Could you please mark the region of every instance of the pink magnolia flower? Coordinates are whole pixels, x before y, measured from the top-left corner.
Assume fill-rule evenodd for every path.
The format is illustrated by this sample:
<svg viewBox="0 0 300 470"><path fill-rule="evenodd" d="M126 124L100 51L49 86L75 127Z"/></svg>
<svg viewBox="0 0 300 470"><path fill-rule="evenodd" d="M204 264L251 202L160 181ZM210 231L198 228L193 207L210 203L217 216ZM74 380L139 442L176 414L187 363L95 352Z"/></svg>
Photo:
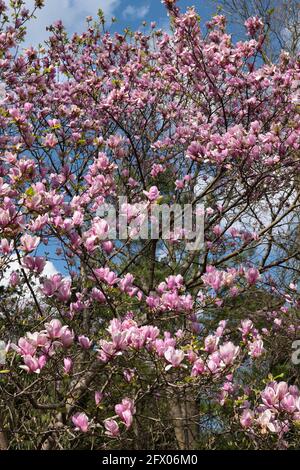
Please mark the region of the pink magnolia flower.
<svg viewBox="0 0 300 470"><path fill-rule="evenodd" d="M65 374L69 374L71 372L73 364L73 362L71 358L67 357L68 358L64 358L64 370Z"/></svg>
<svg viewBox="0 0 300 470"><path fill-rule="evenodd" d="M6 255L12 252L13 250L13 241L9 242L6 238L2 238L0 244L0 252L5 255Z"/></svg>
<svg viewBox="0 0 300 470"><path fill-rule="evenodd" d="M50 128L51 127L55 127L60 126L60 121L57 119L50 119L48 120L47 121L47 122Z"/></svg>
<svg viewBox="0 0 300 470"><path fill-rule="evenodd" d="M112 286L118 282L118 279L116 274L108 268L98 268L94 270L94 273L95 275L99 280L107 282L108 285Z"/></svg>
<svg viewBox="0 0 300 470"><path fill-rule="evenodd" d="M165 356L164 355L165 351L170 347L174 348L176 344L176 340L165 334L165 338L163 339L161 339L159 338L155 340L153 345L159 357Z"/></svg>
<svg viewBox="0 0 300 470"><path fill-rule="evenodd" d="M93 288L91 294L92 299L97 301L101 303L105 303L106 302L106 298L102 291L96 288Z"/></svg>
<svg viewBox="0 0 300 470"><path fill-rule="evenodd" d="M82 335L78 337L78 341L80 345L83 349L90 349L91 345L92 345L92 341L87 337L83 335Z"/></svg>
<svg viewBox="0 0 300 470"><path fill-rule="evenodd" d="M214 234L218 237L222 234L222 230L223 231L221 226L219 225L215 225L217 226L214 226L212 230Z"/></svg>
<svg viewBox="0 0 300 470"><path fill-rule="evenodd" d="M211 353L217 350L217 347L220 340L220 337L219 337L215 335L209 335L205 338L204 343L205 351Z"/></svg>
<svg viewBox="0 0 300 470"><path fill-rule="evenodd" d="M93 222L92 229L92 231L95 236L99 239L102 240L107 238L107 234L109 229L108 223L105 220L98 218Z"/></svg>
<svg viewBox="0 0 300 470"><path fill-rule="evenodd" d="M48 278L43 281L43 285L41 289L44 294L48 297L51 297L56 292L60 285L61 284L62 278L60 274L56 274L49 278Z"/></svg>
<svg viewBox="0 0 300 470"><path fill-rule="evenodd" d="M254 419L254 412L248 409L244 409L242 414L240 418L240 422L242 427L247 428L251 427L253 423Z"/></svg>
<svg viewBox="0 0 300 470"><path fill-rule="evenodd" d="M280 407L284 410L290 413L293 413L296 409L297 401L296 403L296 398L292 395L288 393L283 398L280 403Z"/></svg>
<svg viewBox="0 0 300 470"><path fill-rule="evenodd" d="M43 355L38 358L34 357L30 355L26 355L24 356L23 357L24 365L23 365L19 367L23 369L29 373L29 372L38 374L40 373L42 368L45 366L47 361L46 356Z"/></svg>
<svg viewBox="0 0 300 470"><path fill-rule="evenodd" d="M61 334L62 326L61 322L57 319L54 319L49 322L45 324L46 330L51 339L59 338Z"/></svg>
<svg viewBox="0 0 300 470"><path fill-rule="evenodd" d="M68 326L62 326L61 322L59 320L55 319L48 323L45 324L46 330L50 338L54 340L59 340L59 341L63 346L67 348L68 347L73 343L74 335L72 331L70 330Z"/></svg>
<svg viewBox="0 0 300 470"><path fill-rule="evenodd" d="M18 341L18 345L15 345L13 342L11 345L12 349L16 350L20 355L24 356L28 355L33 357L36 351L36 346L30 341L26 338L25 337L21 337Z"/></svg>
<svg viewBox="0 0 300 470"><path fill-rule="evenodd" d="M59 339L63 346L66 348L70 347L72 345L74 337L74 333L70 330L68 326L63 326L61 332Z"/></svg>
<svg viewBox="0 0 300 470"><path fill-rule="evenodd" d="M274 382L276 381L269 383L261 394L261 397L264 404L265 405L269 408L278 408L280 402L288 392L288 385L287 383L282 381L280 382Z"/></svg>
<svg viewBox="0 0 300 470"><path fill-rule="evenodd" d="M245 336L246 336L252 331L253 327L254 326L252 321L248 319L246 319L241 321L241 327L239 329L242 333L243 338Z"/></svg>
<svg viewBox="0 0 300 470"><path fill-rule="evenodd" d="M170 363L165 369L168 370L173 367L175 368L179 367L184 358L184 351L175 349L173 346L169 346L165 352L164 351L164 356L166 360Z"/></svg>
<svg viewBox="0 0 300 470"><path fill-rule="evenodd" d="M187 150L187 156L193 159L197 157L201 154L202 148L201 144L195 141L193 141L190 145ZM168 3L174 3L170 1L172 0L168 0Z"/></svg>
<svg viewBox="0 0 300 470"><path fill-rule="evenodd" d="M33 108L34 105L32 103L26 102L24 105L24 110L26 113L30 113L30 112Z"/></svg>
<svg viewBox="0 0 300 470"><path fill-rule="evenodd" d="M10 214L8 210L3 210L1 207L0 212L0 226L4 227L8 225L10 222Z"/></svg>
<svg viewBox="0 0 300 470"><path fill-rule="evenodd" d="M28 269L36 273L41 274L45 268L46 262L45 258L43 257L38 256L38 257L25 256L23 259L23 265Z"/></svg>
<svg viewBox="0 0 300 470"><path fill-rule="evenodd" d="M20 110L16 108L13 108L9 110L9 113L15 121L20 123L25 121L26 117L25 115L21 114Z"/></svg>
<svg viewBox="0 0 300 470"><path fill-rule="evenodd" d="M92 253L96 248L97 237L94 235L87 237L85 241L85 247L89 253Z"/></svg>
<svg viewBox="0 0 300 470"><path fill-rule="evenodd" d="M247 281L250 285L254 285L256 282L260 277L259 271L255 268L250 268L247 272L246 270L245 276Z"/></svg>
<svg viewBox="0 0 300 470"><path fill-rule="evenodd" d="M260 357L263 353L264 351L263 342L261 339L257 339L251 343L250 342L248 346L249 348L249 355L252 357L256 358Z"/></svg>
<svg viewBox="0 0 300 470"><path fill-rule="evenodd" d="M59 287L57 294L57 299L63 302L64 302L68 301L71 296L71 281L67 280L64 280Z"/></svg>
<svg viewBox="0 0 300 470"><path fill-rule="evenodd" d="M103 242L102 242L101 246L102 246L103 251L107 254L113 253L112 252L114 248L113 242L108 240Z"/></svg>
<svg viewBox="0 0 300 470"><path fill-rule="evenodd" d="M220 368L221 362L219 351L214 351L209 357L206 364L206 370L213 374L218 372Z"/></svg>
<svg viewBox="0 0 300 470"><path fill-rule="evenodd" d="M176 180L175 183L176 189L183 189L185 185L185 181L183 180Z"/></svg>
<svg viewBox="0 0 300 470"><path fill-rule="evenodd" d="M191 376L195 376L194 377L202 374L205 370L205 366L204 361L200 358L194 362L191 373Z"/></svg>
<svg viewBox="0 0 300 470"><path fill-rule="evenodd" d="M84 217L82 212L78 210L75 210L72 218L74 225L78 225L81 226L83 222Z"/></svg>
<svg viewBox="0 0 300 470"><path fill-rule="evenodd" d="M84 433L87 433L90 425L89 420L86 414L82 412L78 412L72 417L72 421L75 427L75 430L80 431Z"/></svg>
<svg viewBox="0 0 300 470"><path fill-rule="evenodd" d="M49 134L51 133L47 134L46 135L43 140L43 144L48 147L50 148L54 148L57 145L58 141L55 135L56 134Z"/></svg>
<svg viewBox="0 0 300 470"><path fill-rule="evenodd" d="M45 332L41 332L29 333L29 331L26 335L28 341L36 348L41 347L45 347L49 343L49 339L46 333Z"/></svg>
<svg viewBox="0 0 300 470"><path fill-rule="evenodd" d="M111 333L112 341L112 342L116 350L124 350L127 348L128 344L129 336L129 332L127 331L117 331Z"/></svg>
<svg viewBox="0 0 300 470"><path fill-rule="evenodd" d="M135 412L135 409L134 404L132 400L128 398L124 398L121 403L116 405L115 408L116 413L124 423L127 429L131 426L133 420L133 416Z"/></svg>
<svg viewBox="0 0 300 470"><path fill-rule="evenodd" d="M102 402L103 398L103 393L99 391L96 391L94 396L96 405L97 406Z"/></svg>
<svg viewBox="0 0 300 470"><path fill-rule="evenodd" d="M135 370L133 369L126 369L123 371L123 375L125 379L128 383L134 378L135 374Z"/></svg>
<svg viewBox="0 0 300 470"><path fill-rule="evenodd" d="M222 337L226 328L227 323L226 320L221 320L218 325L218 328L217 328L215 333L216 337Z"/></svg>
<svg viewBox="0 0 300 470"><path fill-rule="evenodd" d="M268 409L261 413L257 419L258 424L260 425L262 429L262 433L266 433L267 429L272 432L276 432L276 428L274 424L274 416L271 411L272 410Z"/></svg>
<svg viewBox="0 0 300 470"><path fill-rule="evenodd" d="M297 405L300 412L300 402L299 393L300 395L299 389L296 385L292 385L290 386L289 387L289 393L297 399L299 398L298 402L299 404L299 406Z"/></svg>
<svg viewBox="0 0 300 470"><path fill-rule="evenodd" d="M151 325L145 325L140 328L141 333L144 339L146 344L152 344L156 339L159 335L159 330L158 328Z"/></svg>
<svg viewBox="0 0 300 470"><path fill-rule="evenodd" d="M105 434L109 436L110 437L117 437L120 433L119 426L117 422L115 420L111 419L107 419L104 421L104 425L106 430Z"/></svg>
<svg viewBox="0 0 300 470"><path fill-rule="evenodd" d="M20 278L19 274L15 271L11 273L9 283L11 287L16 287L20 282Z"/></svg>
<svg viewBox="0 0 300 470"><path fill-rule="evenodd" d="M130 292L130 291L132 288L132 284L134 280L133 274L127 273L124 278L119 281L119 284L121 291L126 292Z"/></svg>
<svg viewBox="0 0 300 470"><path fill-rule="evenodd" d="M160 194L160 193L157 187L156 186L152 186L149 190L150 191L144 191L142 192L146 195L150 202L154 202L155 201L159 198Z"/></svg>
<svg viewBox="0 0 300 470"><path fill-rule="evenodd" d="M244 24L247 29L248 33L250 36L254 36L256 32L260 31L262 30L264 25L261 19L257 17L251 17L247 19Z"/></svg>
<svg viewBox="0 0 300 470"><path fill-rule="evenodd" d="M179 274L175 276L170 276L167 278L166 279L166 285L168 289L178 289L182 288L184 284L184 280L182 276L182 275Z"/></svg>
<svg viewBox="0 0 300 470"><path fill-rule="evenodd" d="M216 292L224 285L226 281L224 277L224 273L215 269L214 267L208 265L206 273L202 276L202 279L205 285L207 285L214 289Z"/></svg>
<svg viewBox="0 0 300 470"><path fill-rule="evenodd" d="M116 355L118 355L122 353L118 353L114 344L105 340L100 340L100 345L101 349L99 351L98 359L103 362L105 363L109 361Z"/></svg>
<svg viewBox="0 0 300 470"><path fill-rule="evenodd" d="M225 343L219 347L219 351L220 357L222 361L226 366L231 365L238 354L239 350L239 347L234 345L232 342L228 342L226 343Z"/></svg>
<svg viewBox="0 0 300 470"><path fill-rule="evenodd" d="M163 165L159 164L153 164L153 165L150 175L151 173L151 176L155 178L156 177L161 173L163 173L165 171L165 167L164 169Z"/></svg>
<svg viewBox="0 0 300 470"><path fill-rule="evenodd" d="M21 241L20 249L26 252L30 252L36 249L40 242L40 237L33 237L28 234L26 234L22 236L20 241Z"/></svg>
<svg viewBox="0 0 300 470"><path fill-rule="evenodd" d="M277 383L275 381L273 384L274 388L276 392L277 397L278 395L279 400L282 400L287 393L289 388L287 383L283 381L281 381Z"/></svg>

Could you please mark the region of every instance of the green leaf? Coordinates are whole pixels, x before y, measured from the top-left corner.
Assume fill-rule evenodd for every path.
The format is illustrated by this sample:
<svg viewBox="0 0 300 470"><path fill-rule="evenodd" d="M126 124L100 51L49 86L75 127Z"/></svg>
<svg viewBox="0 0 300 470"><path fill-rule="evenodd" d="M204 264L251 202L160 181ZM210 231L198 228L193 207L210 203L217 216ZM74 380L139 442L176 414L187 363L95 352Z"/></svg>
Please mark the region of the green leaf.
<svg viewBox="0 0 300 470"><path fill-rule="evenodd" d="M31 187L27 189L25 193L26 195L30 197L34 196L35 192L33 188Z"/></svg>
<svg viewBox="0 0 300 470"><path fill-rule="evenodd" d="M280 378L283 378L284 376L284 372L282 372L282 373L274 377L274 380L276 380Z"/></svg>

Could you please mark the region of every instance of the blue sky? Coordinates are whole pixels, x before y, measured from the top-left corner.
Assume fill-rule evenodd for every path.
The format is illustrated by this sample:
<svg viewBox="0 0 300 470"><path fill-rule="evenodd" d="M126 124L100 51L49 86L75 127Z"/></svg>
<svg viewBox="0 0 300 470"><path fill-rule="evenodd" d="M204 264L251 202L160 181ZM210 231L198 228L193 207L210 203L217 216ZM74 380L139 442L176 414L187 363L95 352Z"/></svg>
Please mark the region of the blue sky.
<svg viewBox="0 0 300 470"><path fill-rule="evenodd" d="M160 0L45 0L45 7L38 14L37 21L32 22L28 29L29 36L26 45L35 45L42 41L47 37L46 26L52 24L56 19L61 19L70 32L81 31L84 29L85 18L90 15L95 16L99 8L102 8L108 21L114 15L117 19L117 23L112 26L112 29L121 32L127 25L132 29L136 29L140 28L143 20L149 21L156 21L159 27L163 28L168 26L168 20L165 7L162 5ZM212 0L179 0L178 4L183 10L188 6L195 5L201 17L203 22L207 21L216 10L216 6ZM29 7L34 4L34 0L27 0L26 2Z"/></svg>

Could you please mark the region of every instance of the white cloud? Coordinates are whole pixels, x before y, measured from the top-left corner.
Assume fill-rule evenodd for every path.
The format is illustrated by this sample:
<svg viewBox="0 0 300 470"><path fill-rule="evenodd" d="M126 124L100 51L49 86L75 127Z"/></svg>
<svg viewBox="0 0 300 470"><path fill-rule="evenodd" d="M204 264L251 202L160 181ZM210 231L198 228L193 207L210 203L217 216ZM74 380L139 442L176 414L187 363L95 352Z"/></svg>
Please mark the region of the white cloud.
<svg viewBox="0 0 300 470"><path fill-rule="evenodd" d="M123 12L123 17L129 19L139 19L143 18L143 20L148 13L150 9L150 6L148 5L143 5L139 7L136 7L132 5L128 5Z"/></svg>
<svg viewBox="0 0 300 470"><path fill-rule="evenodd" d="M36 13L37 18L28 24L28 34L25 46L32 45L36 45L46 39L50 33L46 31L46 27L52 24L59 19L63 22L69 32L82 31L84 30L86 17L91 15L95 17L100 7L103 10L106 20L109 21L115 10L120 4L120 0L49 0L45 0L45 6ZM27 0L26 3L27 7L31 10L35 0Z"/></svg>
<svg viewBox="0 0 300 470"><path fill-rule="evenodd" d="M7 267L3 273L3 276L0 282L0 286L7 287L9 283L10 276L13 271L19 271L20 274L21 267L17 259L12 259L9 263L8 267ZM42 275L45 277L50 277L53 275L58 273L58 272L53 263L49 261L47 261L44 269ZM24 292L25 298L30 298L31 296L30 292L27 286L24 287ZM37 277L37 282L34 289L37 293L38 291L38 287L40 284L38 279ZM25 269L26 273L30 274L29 273L28 269Z"/></svg>
<svg viewBox="0 0 300 470"><path fill-rule="evenodd" d="M33 305L33 297L31 292L27 285L23 284L21 291L12 293L11 300L15 303L16 311L21 310L29 305ZM13 258L9 263L2 275L0 282L0 286L4 287L4 288L8 286L10 276L13 271L18 271L22 279L21 267L17 259ZM40 288L41 284L38 276L34 276L34 279L31 279L31 287L34 292L35 296L39 303L41 307L44 305ZM59 274L53 263L48 260L42 273L43 277L50 277L55 274ZM2 360L6 358L5 357L4 350L5 346L0 340L0 365L6 362ZM4 315L0 304L0 318ZM27 268L25 273L30 274ZM17 341L16 339L10 338L12 340ZM0 258L0 265L1 263L1 256Z"/></svg>

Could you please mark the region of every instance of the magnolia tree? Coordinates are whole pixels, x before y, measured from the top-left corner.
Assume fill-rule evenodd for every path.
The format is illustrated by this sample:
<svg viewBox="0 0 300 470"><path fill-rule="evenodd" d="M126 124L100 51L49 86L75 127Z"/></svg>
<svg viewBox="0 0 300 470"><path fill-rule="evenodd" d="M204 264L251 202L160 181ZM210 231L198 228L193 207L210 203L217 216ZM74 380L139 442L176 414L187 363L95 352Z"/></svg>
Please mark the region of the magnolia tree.
<svg viewBox="0 0 300 470"><path fill-rule="evenodd" d="M265 39L263 22L255 16L245 22L246 41L233 44L223 16L216 16L200 29L200 18L193 7L181 13L174 0L163 1L170 19L170 33L157 29L154 23L143 31L109 34L101 10L96 21L89 18L85 33L69 36L60 21L49 28L49 40L37 49L22 47L28 21L32 15L21 0L12 0L9 5L0 0L1 101L0 106L0 225L1 281L0 336L2 346L0 378L0 448L5 449L138 449L292 448L299 446L300 403L298 357L299 308L298 275L300 267L299 216L299 62L283 51L277 64L263 64L259 55ZM43 2L35 1L35 8L41 8Z"/></svg>

